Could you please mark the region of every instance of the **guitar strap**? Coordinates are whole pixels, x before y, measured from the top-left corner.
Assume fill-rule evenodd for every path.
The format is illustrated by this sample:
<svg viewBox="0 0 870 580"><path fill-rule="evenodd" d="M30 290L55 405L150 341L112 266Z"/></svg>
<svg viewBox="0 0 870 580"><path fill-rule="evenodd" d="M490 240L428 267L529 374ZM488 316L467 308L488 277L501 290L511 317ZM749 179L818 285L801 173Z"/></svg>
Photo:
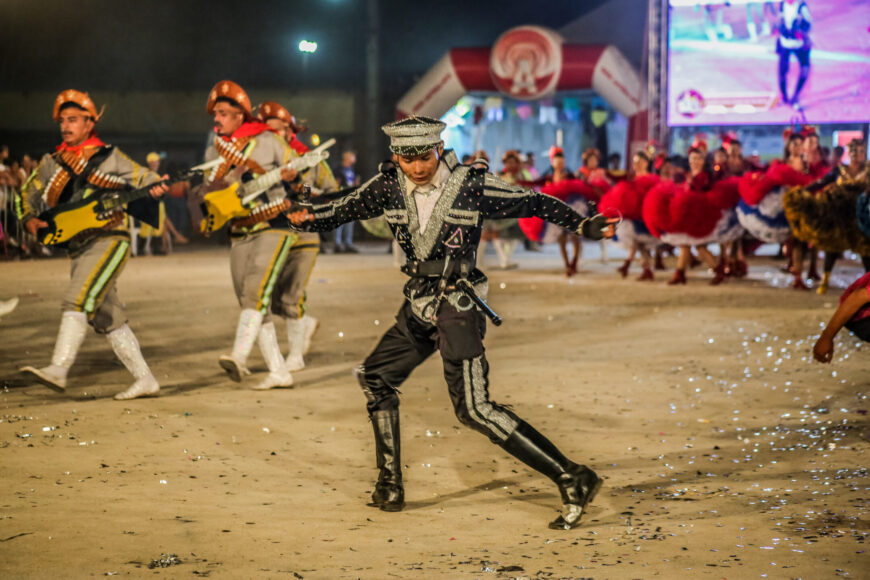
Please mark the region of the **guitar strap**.
<svg viewBox="0 0 870 580"><path fill-rule="evenodd" d="M113 149L112 145L107 145L87 153L82 157L70 155L64 152L54 155L55 160L63 170L63 174L57 175L52 182L48 193L46 197L48 206L51 207L68 202L72 196L74 192L84 188L87 182L89 174L107 159Z"/></svg>
<svg viewBox="0 0 870 580"><path fill-rule="evenodd" d="M90 157L85 168L77 177L75 181L75 189L77 190L85 188L87 182L91 181L91 176L97 169L109 156L113 150L113 145L105 145Z"/></svg>
<svg viewBox="0 0 870 580"><path fill-rule="evenodd" d="M252 137L247 137L230 141L225 141L217 136L214 141L214 145L218 153L224 160L211 177L211 181L217 180L222 178L228 173L231 168L238 166L244 166L250 171L258 175L266 173L265 169L255 161L249 158L251 151L246 149Z"/></svg>

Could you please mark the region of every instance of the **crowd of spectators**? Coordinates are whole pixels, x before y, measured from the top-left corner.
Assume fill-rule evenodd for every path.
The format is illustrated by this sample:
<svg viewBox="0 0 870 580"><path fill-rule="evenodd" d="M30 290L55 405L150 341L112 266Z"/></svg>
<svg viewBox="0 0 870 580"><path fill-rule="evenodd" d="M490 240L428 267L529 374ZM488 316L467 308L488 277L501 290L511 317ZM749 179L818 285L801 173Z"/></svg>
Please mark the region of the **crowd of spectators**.
<svg viewBox="0 0 870 580"><path fill-rule="evenodd" d="M46 256L51 255L51 251L44 247L40 246L32 235L28 234L24 228L19 226L14 208L15 199L22 186L36 167L38 162L35 158L26 153L16 156L12 155L8 146L0 144L0 249L5 257L22 256Z"/></svg>

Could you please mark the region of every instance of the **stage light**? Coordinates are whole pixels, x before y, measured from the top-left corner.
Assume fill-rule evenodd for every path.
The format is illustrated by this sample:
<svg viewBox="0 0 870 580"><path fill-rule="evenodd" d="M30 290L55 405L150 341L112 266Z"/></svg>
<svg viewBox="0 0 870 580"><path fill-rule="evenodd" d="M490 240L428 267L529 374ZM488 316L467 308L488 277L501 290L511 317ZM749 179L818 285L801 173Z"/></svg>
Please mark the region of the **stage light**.
<svg viewBox="0 0 870 580"><path fill-rule="evenodd" d="M305 53L313 53L317 51L318 45L316 42L305 40L301 40L298 46L299 51Z"/></svg>

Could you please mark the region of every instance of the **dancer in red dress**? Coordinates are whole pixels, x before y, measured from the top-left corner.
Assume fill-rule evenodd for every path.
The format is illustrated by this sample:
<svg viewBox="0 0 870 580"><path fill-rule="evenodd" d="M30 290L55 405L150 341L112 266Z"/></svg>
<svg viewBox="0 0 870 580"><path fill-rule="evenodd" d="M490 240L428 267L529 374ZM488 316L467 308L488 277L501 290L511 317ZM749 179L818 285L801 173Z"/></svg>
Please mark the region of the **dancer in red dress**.
<svg viewBox="0 0 870 580"><path fill-rule="evenodd" d="M539 192L555 197L570 206L583 217L588 217L592 208L589 204L599 201L602 191L609 187L605 181L594 180L594 185L580 179L574 179L570 170L565 167L564 154L560 147L553 147L550 152L551 170L541 177L543 184ZM579 259L582 255L582 244L580 236L536 217L519 219L520 228L532 242L549 243L558 242L567 277L573 277L577 272ZM573 257L568 250L569 241L573 250Z"/></svg>
<svg viewBox="0 0 870 580"><path fill-rule="evenodd" d="M741 198L737 208L737 213L740 223L748 232L761 241L767 243L784 244L792 241L791 227L786 217L783 204L783 197L787 189L797 186L805 187L814 181L803 158L804 137L801 133L787 131L784 135L787 140L782 161L774 161L765 172L749 173L740 178L738 187ZM795 275L793 287L797 289L807 289L802 277L802 265L803 249L797 244L790 244L794 246L792 271Z"/></svg>
<svg viewBox="0 0 870 580"><path fill-rule="evenodd" d="M669 284L686 284L685 270L689 267L691 247L695 248L701 258L716 273L710 283L716 285L725 280L724 264L718 263L707 248L708 243L728 244L738 239L744 232L737 220L735 210L738 198L736 177L714 180L703 150L693 146L689 151L690 172L685 183L663 182L651 189L643 202L643 217L649 231L664 242L680 248L677 269Z"/></svg>
<svg viewBox="0 0 870 580"><path fill-rule="evenodd" d="M616 240L628 253L628 257L618 270L623 278L627 277L630 266L636 254L641 253L642 273L638 281L650 281L654 279L653 271L651 267L651 252L662 242L650 233L643 220L642 210L644 198L649 191L661 181L659 176L649 172L650 160L646 153L639 151L632 156L632 170L629 178L619 182L603 196L598 208L604 215L621 217L616 229Z"/></svg>

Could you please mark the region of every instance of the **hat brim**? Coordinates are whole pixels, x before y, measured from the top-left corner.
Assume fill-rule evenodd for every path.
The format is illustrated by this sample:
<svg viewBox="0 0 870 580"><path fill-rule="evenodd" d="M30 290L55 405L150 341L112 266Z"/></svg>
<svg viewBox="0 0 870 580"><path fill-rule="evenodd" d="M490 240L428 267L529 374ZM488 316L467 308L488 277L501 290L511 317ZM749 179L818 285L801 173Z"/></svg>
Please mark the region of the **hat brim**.
<svg viewBox="0 0 870 580"><path fill-rule="evenodd" d="M442 143L438 141L438 143L422 145L405 145L397 146L391 145L389 148L391 152L397 155L411 157L422 155L438 147Z"/></svg>

